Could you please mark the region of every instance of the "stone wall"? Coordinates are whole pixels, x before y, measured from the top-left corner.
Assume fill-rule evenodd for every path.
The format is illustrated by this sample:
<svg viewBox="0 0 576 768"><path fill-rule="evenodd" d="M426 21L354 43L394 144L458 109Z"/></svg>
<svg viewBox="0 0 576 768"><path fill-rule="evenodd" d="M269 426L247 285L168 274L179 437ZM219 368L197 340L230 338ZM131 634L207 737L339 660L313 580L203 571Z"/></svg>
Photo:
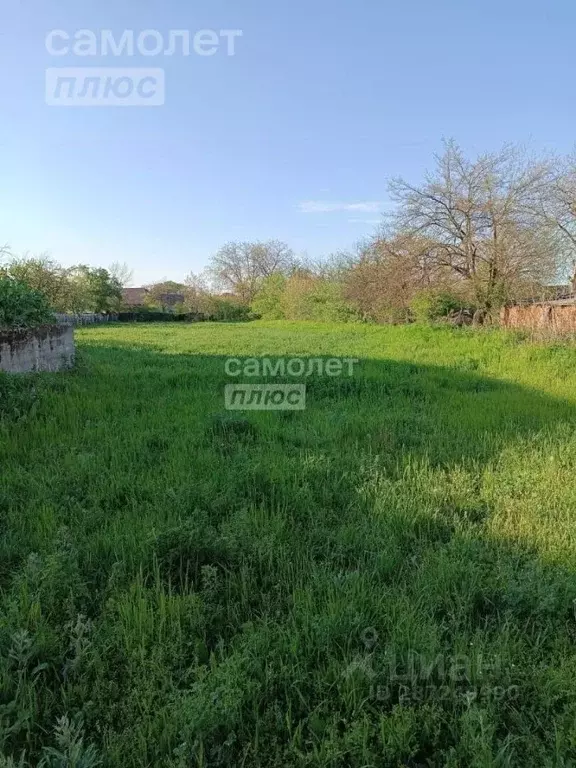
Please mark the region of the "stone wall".
<svg viewBox="0 0 576 768"><path fill-rule="evenodd" d="M75 353L74 331L71 326L48 325L30 329L8 330L0 330L0 371L15 373L23 373L37 371L57 371L72 367L74 363Z"/></svg>

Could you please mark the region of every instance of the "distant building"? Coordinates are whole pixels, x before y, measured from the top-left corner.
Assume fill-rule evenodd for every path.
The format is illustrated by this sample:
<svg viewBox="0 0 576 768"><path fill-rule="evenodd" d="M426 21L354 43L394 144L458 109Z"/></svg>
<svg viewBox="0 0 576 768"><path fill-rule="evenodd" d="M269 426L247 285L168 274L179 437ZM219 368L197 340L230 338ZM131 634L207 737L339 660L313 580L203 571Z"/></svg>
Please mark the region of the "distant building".
<svg viewBox="0 0 576 768"><path fill-rule="evenodd" d="M134 288L124 288L122 292L122 302L125 307L139 307L144 306L146 297L149 291L146 287L136 287Z"/></svg>
<svg viewBox="0 0 576 768"><path fill-rule="evenodd" d="M128 308L137 308L152 304L159 305L162 311L169 311L179 304L184 303L185 297L183 293L167 291L162 293L152 293L150 289L145 287L123 288L122 297L123 305Z"/></svg>
<svg viewBox="0 0 576 768"><path fill-rule="evenodd" d="M157 301L161 304L164 309L170 309L179 304L181 304L184 302L185 298L184 294L177 292L168 292L159 294Z"/></svg>

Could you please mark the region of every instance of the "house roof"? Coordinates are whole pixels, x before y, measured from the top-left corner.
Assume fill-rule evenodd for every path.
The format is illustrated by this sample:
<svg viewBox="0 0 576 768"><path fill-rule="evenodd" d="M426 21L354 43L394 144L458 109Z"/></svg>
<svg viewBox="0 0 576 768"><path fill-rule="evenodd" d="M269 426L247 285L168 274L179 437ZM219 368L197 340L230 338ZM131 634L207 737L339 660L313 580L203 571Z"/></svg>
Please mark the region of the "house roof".
<svg viewBox="0 0 576 768"><path fill-rule="evenodd" d="M122 298L124 303L129 306L138 306L144 304L144 302L148 289L144 287L135 287L133 288L125 288L122 292Z"/></svg>

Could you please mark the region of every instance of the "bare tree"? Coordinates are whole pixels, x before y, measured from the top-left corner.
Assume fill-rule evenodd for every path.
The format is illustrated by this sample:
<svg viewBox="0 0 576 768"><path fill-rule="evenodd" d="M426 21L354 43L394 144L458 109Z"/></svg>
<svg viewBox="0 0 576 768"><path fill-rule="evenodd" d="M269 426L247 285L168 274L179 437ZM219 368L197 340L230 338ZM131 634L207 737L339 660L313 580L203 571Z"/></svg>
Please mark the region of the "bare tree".
<svg viewBox="0 0 576 768"><path fill-rule="evenodd" d="M357 262L360 256L362 249L359 245L357 252L343 250L334 252L323 258L312 258L305 256L299 259L298 264L293 268L296 270L305 270L319 278L335 280L342 279L346 274Z"/></svg>
<svg viewBox="0 0 576 768"><path fill-rule="evenodd" d="M470 283L477 303L486 309L490 309L513 294L517 284L554 279L560 265L561 255L557 249L551 248L550 226L537 212L542 197L549 194L550 163L530 159L518 148L506 146L498 152L485 154L472 161L467 159L454 141L447 141L442 154L437 156L435 171L427 174L422 185L412 185L400 178L391 182L391 192L398 205L394 220L396 231L420 238L427 243L426 256L431 270L448 270L456 278Z"/></svg>
<svg viewBox="0 0 576 768"><path fill-rule="evenodd" d="M296 262L293 251L283 242L272 240L263 242L230 242L223 246L213 257L211 263L211 274L218 285L224 290L232 292L242 301L247 304L252 301L264 279L274 274L288 274L293 268Z"/></svg>
<svg viewBox="0 0 576 768"><path fill-rule="evenodd" d="M433 285L437 287L446 286L454 281L448 270L434 264L430 256L430 244L423 238L410 235L385 237L377 234L370 242L364 244L356 261L344 274L344 295L359 311L364 320L381 321L405 320L408 316L408 310L410 302L416 293Z"/></svg>
<svg viewBox="0 0 576 768"><path fill-rule="evenodd" d="M548 194L542 197L538 206L538 211L544 220L552 226L557 235L556 246L562 252L565 265L570 267L571 273L572 290L576 292L576 153L566 157L558 158L554 163L551 170Z"/></svg>
<svg viewBox="0 0 576 768"><path fill-rule="evenodd" d="M184 302L187 311L209 315L214 310L214 298L211 292L209 281L209 276L205 273L196 274L191 272L185 277Z"/></svg>
<svg viewBox="0 0 576 768"><path fill-rule="evenodd" d="M133 282L133 271L126 262L113 262L108 269L110 276L116 280L120 284L122 288L128 287Z"/></svg>

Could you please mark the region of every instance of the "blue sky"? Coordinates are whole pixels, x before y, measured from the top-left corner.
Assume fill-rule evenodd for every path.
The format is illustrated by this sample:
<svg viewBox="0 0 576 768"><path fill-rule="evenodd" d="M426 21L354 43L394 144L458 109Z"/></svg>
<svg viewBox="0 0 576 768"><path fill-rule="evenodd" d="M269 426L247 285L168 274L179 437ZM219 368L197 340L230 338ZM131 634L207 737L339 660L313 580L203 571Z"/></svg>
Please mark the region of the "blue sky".
<svg viewBox="0 0 576 768"><path fill-rule="evenodd" d="M134 270L134 285L203 269L213 251L228 240L279 238L315 258L349 246L372 231L387 203L387 179L398 174L418 181L445 137L453 136L470 152L494 148L507 141L522 142L535 151L570 151L574 144L576 119L573 43L576 26L574 1L464 0L293 0L287 4L262 0L0 0L0 164L0 239L17 251L48 252L65 264L127 262ZM153 108L62 108L45 105L45 68L57 66L165 67L166 104ZM44 46L47 33L55 28L67 31L111 29L119 39L123 30L157 30L168 39L169 30L242 29L234 57L222 50L213 56L51 57Z"/></svg>

